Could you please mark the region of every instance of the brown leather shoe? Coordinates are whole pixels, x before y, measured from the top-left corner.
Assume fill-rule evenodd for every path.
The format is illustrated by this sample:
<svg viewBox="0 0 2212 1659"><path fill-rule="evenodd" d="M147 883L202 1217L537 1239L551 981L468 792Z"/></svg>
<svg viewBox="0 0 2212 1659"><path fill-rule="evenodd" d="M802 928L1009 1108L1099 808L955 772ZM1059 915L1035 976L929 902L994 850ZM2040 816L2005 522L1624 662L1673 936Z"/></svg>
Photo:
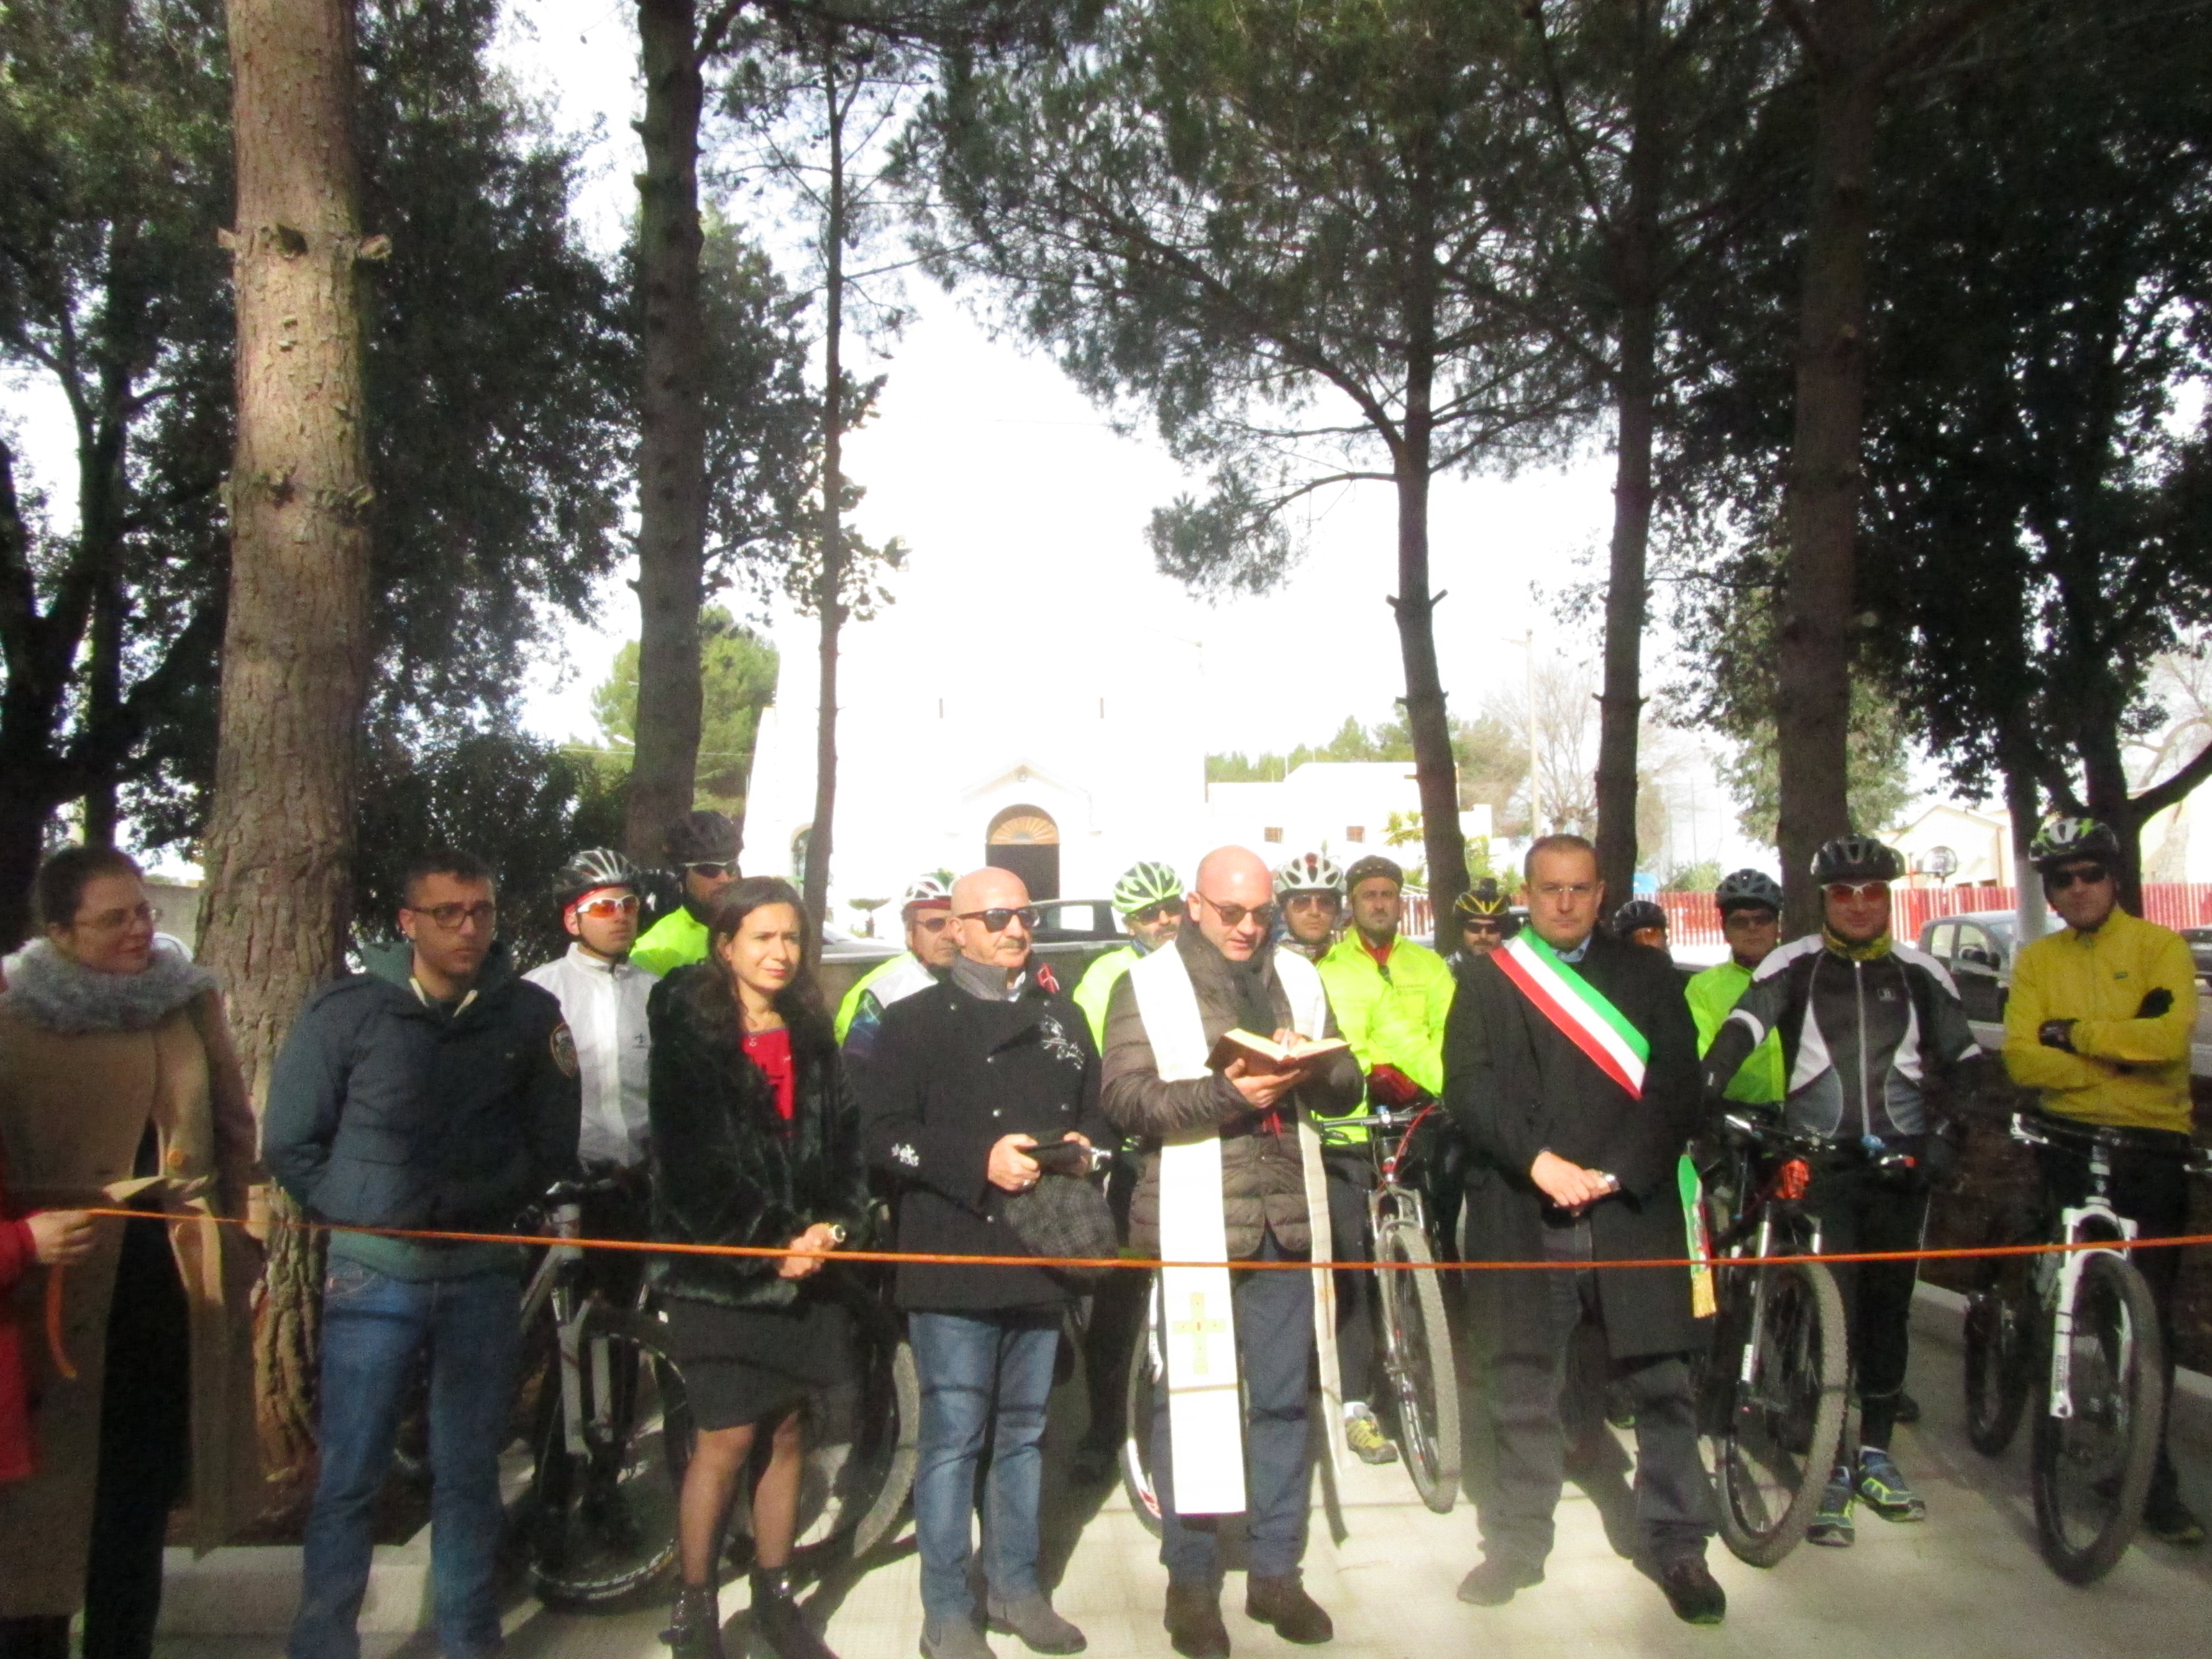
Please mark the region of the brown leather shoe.
<svg viewBox="0 0 2212 1659"><path fill-rule="evenodd" d="M1248 1574L1246 1613L1255 1621L1272 1626L1281 1638L1294 1644L1310 1644L1328 1642L1333 1638L1333 1625L1328 1614L1304 1589L1300 1573L1295 1571L1280 1577Z"/></svg>
<svg viewBox="0 0 2212 1659"><path fill-rule="evenodd" d="M1185 1659L1228 1659L1231 1650L1230 1639L1219 1610L1218 1589L1209 1584L1171 1583L1168 1588L1164 1623L1175 1650Z"/></svg>

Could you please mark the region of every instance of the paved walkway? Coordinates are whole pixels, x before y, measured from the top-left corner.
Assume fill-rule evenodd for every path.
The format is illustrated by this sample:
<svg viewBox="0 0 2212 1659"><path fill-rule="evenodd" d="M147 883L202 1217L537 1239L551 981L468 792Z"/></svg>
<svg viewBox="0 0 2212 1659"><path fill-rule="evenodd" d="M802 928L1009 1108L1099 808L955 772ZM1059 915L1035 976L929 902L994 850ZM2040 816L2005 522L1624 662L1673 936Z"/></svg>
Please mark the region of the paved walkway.
<svg viewBox="0 0 2212 1659"><path fill-rule="evenodd" d="M1960 1431L1955 1318L1923 1306L1911 1385L1927 1413L1921 1425L1899 1431L1898 1459L1929 1501L1928 1523L1898 1527L1866 1516L1854 1550L1801 1549L1771 1572L1744 1567L1716 1542L1713 1566L1731 1597L1728 1623L1716 1630L1679 1624L1657 1591L1610 1548L1600 1504L1571 1487L1547 1581L1498 1610L1459 1604L1454 1587L1478 1554L1471 1507L1439 1517L1421 1508L1401 1470L1354 1468L1338 1505L1346 1535L1334 1542L1318 1510L1307 1583L1336 1621L1337 1639L1325 1650L1298 1650L1242 1616L1241 1582L1233 1576L1223 1603L1237 1659L1275 1659L1307 1650L1340 1659L1419 1659L1463 1652L1495 1659L1579 1655L1819 1659L2162 1659L2212 1649L2212 1553L2139 1545L2101 1585L2076 1590L2051 1576L2035 1553L2023 1449L1994 1464L1972 1453ZM1052 1557L1062 1567L1055 1603L1085 1630L1097 1659L1172 1659L1159 1620L1165 1579L1151 1539L1119 1493L1075 1493L1056 1461L1048 1475ZM828 1640L845 1659L902 1659L917 1652L921 1614L910 1531L864 1575L823 1587ZM600 1617L560 1616L525 1602L508 1619L511 1659L659 1659L663 1606ZM156 1659L277 1659L279 1639L164 1639ZM2201 1512L2212 1513L2211 1446L2187 1446L2187 1492ZM434 1659L435 1644L427 1637L366 1640L366 1659ZM732 1659L744 1653L743 1583L724 1590ZM1027 1652L1014 1638L994 1638L1003 1659ZM2199 1428L2212 1411L2200 1400L2191 1415Z"/></svg>

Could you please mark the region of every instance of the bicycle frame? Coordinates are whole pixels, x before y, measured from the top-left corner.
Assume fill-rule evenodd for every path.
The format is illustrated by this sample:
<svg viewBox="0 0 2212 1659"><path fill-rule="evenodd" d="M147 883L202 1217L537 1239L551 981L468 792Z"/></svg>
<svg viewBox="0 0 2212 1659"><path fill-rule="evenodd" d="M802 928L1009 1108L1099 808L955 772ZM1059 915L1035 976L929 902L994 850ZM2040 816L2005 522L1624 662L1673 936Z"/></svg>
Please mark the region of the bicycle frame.
<svg viewBox="0 0 2212 1659"><path fill-rule="evenodd" d="M580 1192L565 1187L556 1189L556 1200L546 1210L550 1240L525 1289L520 1305L520 1321L526 1330L550 1303L556 1334L563 1443L570 1455L585 1456L592 1446L584 1413L581 1384L586 1364L589 1363L593 1409L589 1425L603 1444L613 1431L614 1395L609 1340L601 1334L586 1344L586 1316L592 1297L585 1284L588 1263L586 1252L573 1241L582 1237L583 1208Z"/></svg>
<svg viewBox="0 0 2212 1659"><path fill-rule="evenodd" d="M2070 1245L2100 1243L2110 1248L2077 1250L2038 1257L2034 1271L2039 1296L2051 1316L2052 1339L2046 1410L2058 1419L2075 1417L2070 1371L2075 1293L2090 1255L2103 1254L2127 1257L2127 1247L2137 1236L2137 1223L2118 1213L2111 1204L2112 1146L2105 1138L2090 1134L2075 1144L2085 1148L2091 1188L2083 1203L2060 1210L2057 1240ZM2025 1144L2061 1149L2061 1138L2019 1114L2014 1115L2011 1137Z"/></svg>
<svg viewBox="0 0 2212 1659"><path fill-rule="evenodd" d="M1359 1116L1331 1120L1330 1127L1364 1127L1370 1131L1368 1147L1377 1176L1376 1184L1366 1194L1370 1234L1378 1233L1385 1220L1404 1219L1427 1233L1426 1208L1418 1188L1400 1180L1399 1170L1415 1129L1438 1108L1433 1100L1419 1107L1393 1111L1387 1109Z"/></svg>

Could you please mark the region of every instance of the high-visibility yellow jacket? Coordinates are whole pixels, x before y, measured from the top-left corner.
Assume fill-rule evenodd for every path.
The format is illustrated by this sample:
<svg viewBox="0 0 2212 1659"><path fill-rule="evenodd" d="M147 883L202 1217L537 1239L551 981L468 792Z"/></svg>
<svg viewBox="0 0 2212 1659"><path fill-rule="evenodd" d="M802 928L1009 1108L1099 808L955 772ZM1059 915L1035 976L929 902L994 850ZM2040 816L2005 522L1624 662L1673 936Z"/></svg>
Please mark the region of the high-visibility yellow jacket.
<svg viewBox="0 0 2212 1659"><path fill-rule="evenodd" d="M1698 1032L1698 1050L1701 1058L1709 1049L1728 1017L1752 981L1753 971L1731 959L1692 975L1686 988L1686 996ZM1747 1103L1764 1104L1779 1103L1787 1092L1779 1032L1771 1030L1733 1077L1724 1094L1725 1099Z"/></svg>
<svg viewBox="0 0 2212 1659"><path fill-rule="evenodd" d="M1072 999L1090 1024L1097 1047L1103 1052L1109 1006L1114 988L1143 956L1132 944L1113 950L1094 959L1085 969L1072 994Z"/></svg>
<svg viewBox="0 0 2212 1659"><path fill-rule="evenodd" d="M1443 1083L1443 1046L1445 1027L1457 983L1450 969L1435 951L1401 937L1394 940L1388 956L1388 972L1365 948L1353 929L1320 959L1318 969L1340 1031L1348 1042L1364 1073L1387 1062L1431 1094L1441 1095Z"/></svg>
<svg viewBox="0 0 2212 1659"><path fill-rule="evenodd" d="M678 967L706 959L709 935L704 924L696 919L687 906L679 904L638 939L630 954L630 962L663 977Z"/></svg>
<svg viewBox="0 0 2212 1659"><path fill-rule="evenodd" d="M2014 1082L2040 1091L2042 1105L2051 1112L2094 1123L2189 1133L2191 1125L2191 1045L2199 1003L2193 961L2185 940L2170 930L2116 909L2093 934L2069 928L2033 941L2019 952L2006 1012L2003 1058ZM2045 1022L2072 1018L2072 1052L2041 1044L2038 1033ZM2171 994L2166 1012L2147 1018L2139 1013L2147 995L2161 988Z"/></svg>

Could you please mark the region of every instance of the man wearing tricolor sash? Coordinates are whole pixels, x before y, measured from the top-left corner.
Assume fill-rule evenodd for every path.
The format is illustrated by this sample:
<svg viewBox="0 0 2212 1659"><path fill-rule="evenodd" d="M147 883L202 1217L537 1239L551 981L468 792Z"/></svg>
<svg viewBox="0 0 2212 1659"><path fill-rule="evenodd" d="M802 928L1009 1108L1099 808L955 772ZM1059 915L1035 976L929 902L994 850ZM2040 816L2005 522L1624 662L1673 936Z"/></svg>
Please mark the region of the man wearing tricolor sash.
<svg viewBox="0 0 2212 1659"><path fill-rule="evenodd" d="M1538 839L1526 860L1531 927L1465 970L1446 1031L1446 1105L1474 1150L1464 1211L1465 1260L1558 1264L1533 1270L1492 1269L1468 1274L1471 1320L1485 1365L1493 1473L1477 1501L1485 1556L1460 1587L1462 1600L1493 1606L1543 1579L1565 1470L1560 1394L1569 1344L1585 1321L1601 1329L1612 1376L1634 1402L1638 1449L1636 1492L1644 1570L1658 1581L1677 1614L1691 1623L1719 1623L1726 1597L1705 1565L1712 1498L1699 1455L1686 1355L1698 1346L1710 1291L1690 1230L1698 1210L1685 1201L1682 1153L1701 1112L1696 1036L1680 978L1664 955L1597 930L1604 896L1593 847L1578 836ZM1607 1270L1606 1262L1676 1261L1680 1267Z"/></svg>
<svg viewBox="0 0 2212 1659"><path fill-rule="evenodd" d="M1328 1269L1231 1270L1231 1261L1330 1261L1328 1201L1315 1115L1344 1114L1360 1098L1360 1073L1347 1048L1273 1071L1239 1058L1217 1071L1208 1061L1224 1035L1240 1030L1287 1047L1337 1036L1318 973L1310 961L1267 946L1275 909L1270 873L1255 853L1226 847L1200 862L1178 939L1133 966L1110 1000L1103 1064L1103 1109L1117 1128L1145 1139L1146 1156L1130 1217L1132 1248L1173 1263L1161 1273L1155 1330L1167 1364L1150 1445L1163 1516L1162 1559L1170 1575L1164 1625L1184 1659L1226 1659L1230 1642L1220 1616L1217 1517L1243 1513L1249 1541L1246 1612L1293 1643L1326 1642L1334 1632L1328 1614L1304 1591L1300 1574L1309 1500L1308 1393L1318 1350L1326 1419L1334 1441L1342 1431L1334 1353L1334 1301Z"/></svg>

